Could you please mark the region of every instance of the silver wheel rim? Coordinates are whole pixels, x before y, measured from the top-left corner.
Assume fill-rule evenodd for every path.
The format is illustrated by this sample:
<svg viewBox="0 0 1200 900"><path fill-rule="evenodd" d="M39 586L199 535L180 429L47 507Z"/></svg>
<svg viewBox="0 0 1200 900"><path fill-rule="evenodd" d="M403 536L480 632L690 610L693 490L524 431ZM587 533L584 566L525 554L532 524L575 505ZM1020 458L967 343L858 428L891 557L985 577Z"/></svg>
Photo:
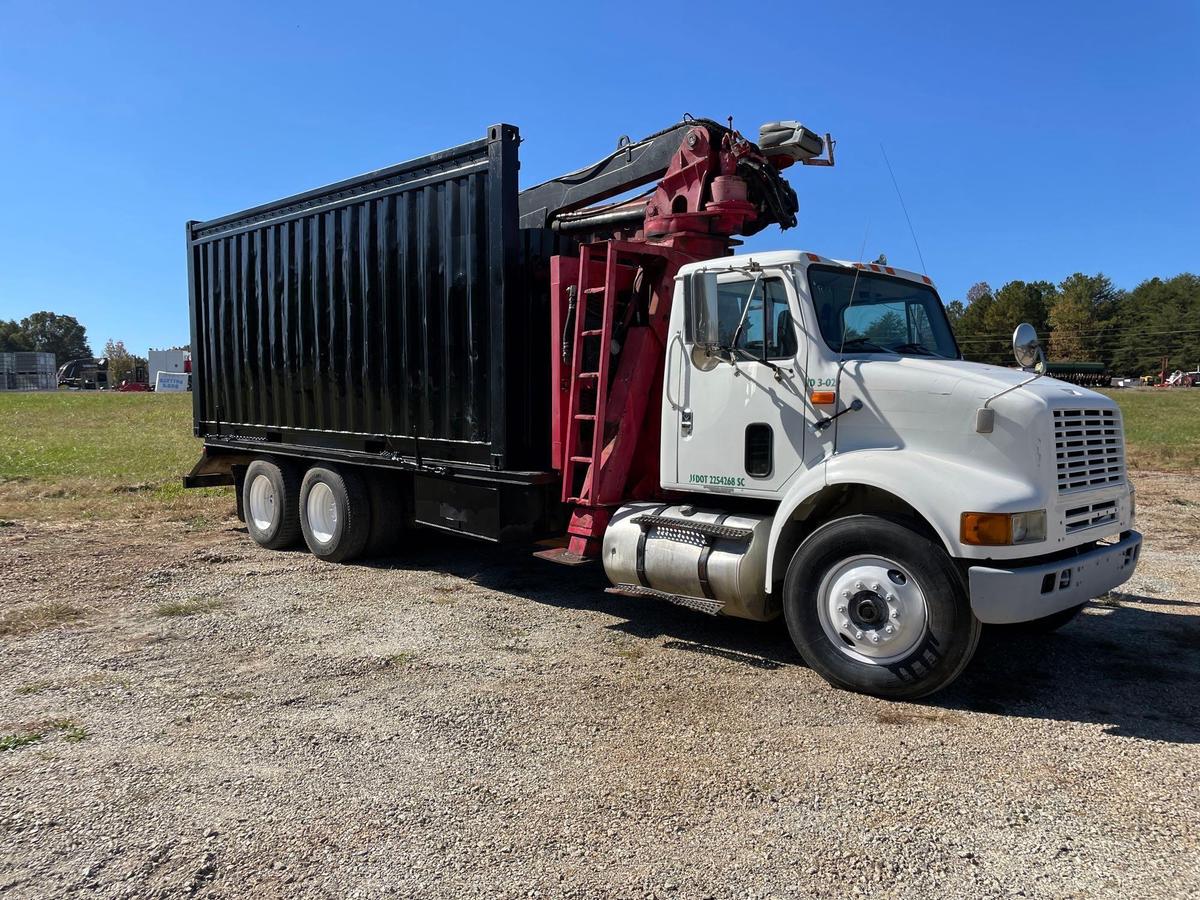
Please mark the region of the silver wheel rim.
<svg viewBox="0 0 1200 900"><path fill-rule="evenodd" d="M261 532L269 531L275 521L276 513L276 497L274 487L269 477L263 474L258 474L252 479L248 495L248 509L251 520L257 529Z"/></svg>
<svg viewBox="0 0 1200 900"><path fill-rule="evenodd" d="M875 556L856 556L841 562L829 570L822 580L818 593L818 613L825 635L843 655L862 663L885 666L906 658L925 636L928 628L928 608L923 590L907 569L892 560Z"/></svg>
<svg viewBox="0 0 1200 900"><path fill-rule="evenodd" d="M306 506L309 530L314 539L323 545L332 541L338 518L336 498L331 488L325 482L316 482L309 491Z"/></svg>

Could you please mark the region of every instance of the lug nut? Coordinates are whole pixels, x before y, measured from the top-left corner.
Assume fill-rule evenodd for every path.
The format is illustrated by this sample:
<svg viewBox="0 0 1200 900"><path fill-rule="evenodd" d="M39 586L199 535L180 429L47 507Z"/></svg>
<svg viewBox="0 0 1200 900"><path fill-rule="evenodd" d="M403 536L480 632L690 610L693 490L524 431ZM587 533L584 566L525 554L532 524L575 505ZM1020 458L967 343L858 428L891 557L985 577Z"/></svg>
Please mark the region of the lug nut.
<svg viewBox="0 0 1200 900"><path fill-rule="evenodd" d="M860 630L855 632L855 638L858 639L862 639L864 633Z"/></svg>
<svg viewBox="0 0 1200 900"><path fill-rule="evenodd" d="M889 626L886 626L885 630L887 634L893 634L895 630L893 626L891 625L887 625Z"/></svg>
<svg viewBox="0 0 1200 900"><path fill-rule="evenodd" d="M891 610L890 617L894 620L899 620L899 614L897 610Z"/></svg>
<svg viewBox="0 0 1200 900"><path fill-rule="evenodd" d="M858 591L864 590L865 586L863 582L859 581L860 582L856 582L855 587Z"/></svg>
<svg viewBox="0 0 1200 900"><path fill-rule="evenodd" d="M841 613L845 614L847 611L847 607L844 605L838 607L838 612Z"/></svg>
<svg viewBox="0 0 1200 900"><path fill-rule="evenodd" d="M877 582L872 585L872 590L877 593L880 591L881 587L880 583Z"/></svg>
<svg viewBox="0 0 1200 900"><path fill-rule="evenodd" d="M873 643L879 643L880 639L879 635L877 634L872 634L871 639Z"/></svg>
<svg viewBox="0 0 1200 900"><path fill-rule="evenodd" d="M844 590L842 593L842 597L845 599L849 599L852 595L852 593L848 590Z"/></svg>

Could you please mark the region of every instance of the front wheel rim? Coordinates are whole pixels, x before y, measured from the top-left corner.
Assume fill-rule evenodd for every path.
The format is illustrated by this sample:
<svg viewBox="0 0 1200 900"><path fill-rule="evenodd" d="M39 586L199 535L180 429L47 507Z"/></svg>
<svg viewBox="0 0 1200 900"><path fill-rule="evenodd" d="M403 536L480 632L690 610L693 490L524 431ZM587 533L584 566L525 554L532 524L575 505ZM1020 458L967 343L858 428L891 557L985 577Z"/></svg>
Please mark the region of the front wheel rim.
<svg viewBox="0 0 1200 900"><path fill-rule="evenodd" d="M850 558L832 566L822 579L818 592L818 613L823 630L830 641L844 656L868 665L885 666L898 662L908 656L923 640L928 630L928 606L924 592L909 570L892 560L883 557L863 555Z"/></svg>
<svg viewBox="0 0 1200 900"><path fill-rule="evenodd" d="M337 525L338 514L336 498L331 488L325 482L317 482L312 486L307 498L306 509L310 533L317 542L323 545L331 542Z"/></svg>
<svg viewBox="0 0 1200 900"><path fill-rule="evenodd" d="M251 482L248 494L248 509L252 522L260 532L268 532L274 523L276 515L276 499L274 487L269 476L262 474L255 476Z"/></svg>

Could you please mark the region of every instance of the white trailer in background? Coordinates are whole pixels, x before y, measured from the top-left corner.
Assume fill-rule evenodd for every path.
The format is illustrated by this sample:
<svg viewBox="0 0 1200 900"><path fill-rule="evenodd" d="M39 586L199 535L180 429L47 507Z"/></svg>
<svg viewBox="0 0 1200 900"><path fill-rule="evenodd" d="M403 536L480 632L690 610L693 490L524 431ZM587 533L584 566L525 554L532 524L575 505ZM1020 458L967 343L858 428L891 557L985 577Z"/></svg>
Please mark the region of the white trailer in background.
<svg viewBox="0 0 1200 900"><path fill-rule="evenodd" d="M177 390L186 390L186 375L190 373L190 350L178 349L158 350L150 349L147 356L148 364L148 380L158 390L160 372L174 377L166 378L164 384L171 385L166 389ZM180 383L182 377L184 388L175 387Z"/></svg>

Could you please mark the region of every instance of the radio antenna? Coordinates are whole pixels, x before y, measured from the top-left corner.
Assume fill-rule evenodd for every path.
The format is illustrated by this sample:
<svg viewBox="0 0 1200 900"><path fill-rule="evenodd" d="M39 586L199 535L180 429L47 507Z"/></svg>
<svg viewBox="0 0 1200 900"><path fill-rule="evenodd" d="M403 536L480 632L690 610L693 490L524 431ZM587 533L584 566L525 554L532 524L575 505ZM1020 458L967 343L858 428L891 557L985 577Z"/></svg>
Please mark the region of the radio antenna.
<svg viewBox="0 0 1200 900"><path fill-rule="evenodd" d="M905 217L921 263L923 275L929 276L926 267L916 234L891 165L882 142L880 142L880 148Z"/></svg>

